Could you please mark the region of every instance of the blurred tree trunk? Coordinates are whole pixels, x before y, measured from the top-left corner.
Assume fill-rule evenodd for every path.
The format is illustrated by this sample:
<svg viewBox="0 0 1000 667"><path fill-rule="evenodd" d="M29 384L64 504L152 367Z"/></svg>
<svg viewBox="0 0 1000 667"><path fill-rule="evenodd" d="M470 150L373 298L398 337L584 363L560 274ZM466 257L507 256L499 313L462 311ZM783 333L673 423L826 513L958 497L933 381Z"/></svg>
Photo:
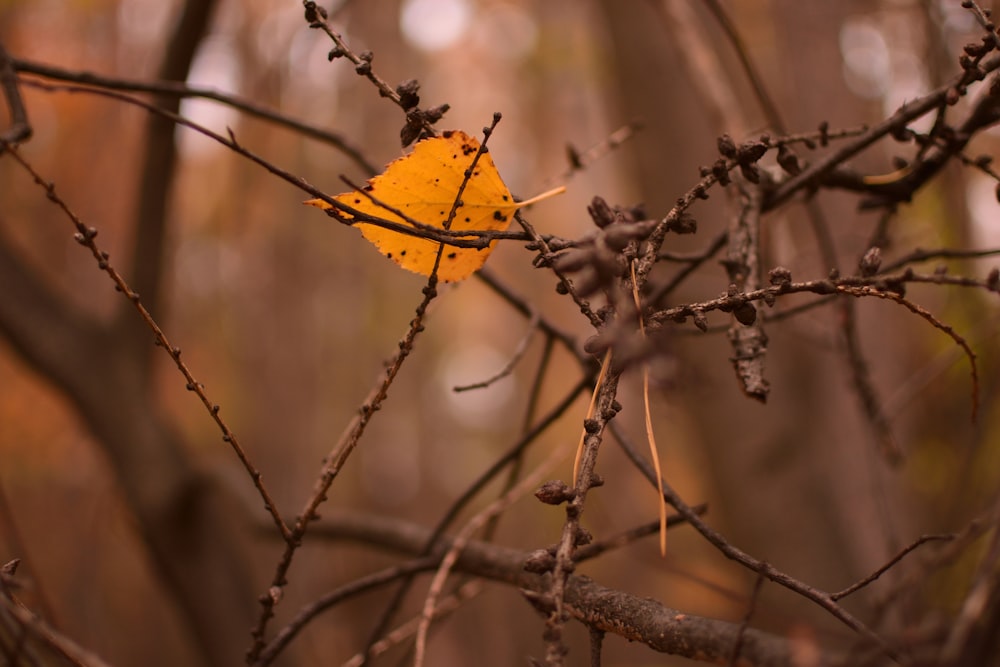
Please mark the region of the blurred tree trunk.
<svg viewBox="0 0 1000 667"><path fill-rule="evenodd" d="M176 431L162 412L151 380L154 352L151 333L141 324L132 304L122 300L117 317L107 323L98 321L91 312L81 312L49 288L44 277L21 260L4 239L0 238L0 283L5 286L0 306L0 333L30 366L63 392L103 447L166 597L177 605L204 665L232 664L248 641L255 608L246 560L245 516L212 480L200 473ZM144 167L139 176L140 195L134 216L136 237L131 283L155 317L163 317L160 295L165 262L164 242L176 157L173 123L151 115L147 124ZM159 78L183 81L208 27L215 2L192 0L185 4L172 34L167 36ZM160 101L176 112L178 99ZM135 605L156 604L160 601L136 600Z"/></svg>

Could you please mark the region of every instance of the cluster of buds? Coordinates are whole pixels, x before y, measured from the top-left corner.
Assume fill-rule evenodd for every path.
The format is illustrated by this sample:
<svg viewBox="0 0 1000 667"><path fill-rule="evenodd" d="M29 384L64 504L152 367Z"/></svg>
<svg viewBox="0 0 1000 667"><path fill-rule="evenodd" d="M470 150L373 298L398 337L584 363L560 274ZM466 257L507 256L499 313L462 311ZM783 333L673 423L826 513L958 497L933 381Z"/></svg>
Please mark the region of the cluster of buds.
<svg viewBox="0 0 1000 667"><path fill-rule="evenodd" d="M574 278L574 286L578 295L585 298L599 291L607 291L617 288L621 279L627 276L630 260L636 258L639 248L658 224L657 220L648 219L642 206L626 207L612 206L600 197L595 197L587 209L598 231L584 242L577 246L562 252L552 260L552 266L561 272L577 274ZM696 227L693 219L685 216L670 228L679 233L692 233Z"/></svg>

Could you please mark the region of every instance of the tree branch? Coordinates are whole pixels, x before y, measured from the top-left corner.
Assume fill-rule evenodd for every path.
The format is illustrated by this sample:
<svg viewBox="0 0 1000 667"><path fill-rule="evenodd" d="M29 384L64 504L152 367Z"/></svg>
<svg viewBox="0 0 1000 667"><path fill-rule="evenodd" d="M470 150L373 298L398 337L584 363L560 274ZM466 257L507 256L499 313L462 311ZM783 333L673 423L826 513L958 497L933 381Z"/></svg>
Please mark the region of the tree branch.
<svg viewBox="0 0 1000 667"><path fill-rule="evenodd" d="M290 117L235 95L224 93L214 89L195 86L175 81L145 81L119 77L113 77L85 71L70 70L18 58L10 58L14 71L56 80L77 83L110 90L153 93L161 97L194 98L208 99L241 111L247 114L290 129L302 136L325 142L335 147L346 155L369 176L379 173L380 169L365 158L361 151L341 135Z"/></svg>
<svg viewBox="0 0 1000 667"><path fill-rule="evenodd" d="M16 71L13 61L0 43L0 91L6 99L10 115L11 126L0 134L0 138L3 142L15 144L25 141L32 136L32 129L21 97L16 78ZM1 153L4 147L0 147Z"/></svg>
<svg viewBox="0 0 1000 667"><path fill-rule="evenodd" d="M571 574L566 579L564 602L566 610L575 618L589 627L642 643L657 651L701 661L724 663L729 657L740 633L740 624L692 615L667 607L654 600L607 588L588 578ZM334 513L330 514L313 528L314 535L357 542L412 556L420 554L431 532L422 526L398 519L355 513ZM528 573L523 566L529 555L518 550L478 541L469 541L456 562L455 570L515 586L527 592L529 599L548 593L551 585L550 576ZM793 641L751 629L744 629L740 656L744 665L763 667L792 665ZM436 542L432 553L441 558L451 546L452 539L443 536ZM829 656L822 656L819 665L831 664Z"/></svg>

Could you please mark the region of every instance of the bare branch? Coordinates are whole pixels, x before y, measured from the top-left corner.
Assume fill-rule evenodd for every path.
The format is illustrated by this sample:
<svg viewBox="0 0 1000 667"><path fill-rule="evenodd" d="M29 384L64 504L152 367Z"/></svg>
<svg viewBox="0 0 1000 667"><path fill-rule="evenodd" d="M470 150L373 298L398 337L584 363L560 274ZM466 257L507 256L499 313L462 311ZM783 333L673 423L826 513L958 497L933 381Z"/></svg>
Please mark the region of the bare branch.
<svg viewBox="0 0 1000 667"><path fill-rule="evenodd" d="M739 624L699 617L666 607L653 600L606 588L588 578L569 575L566 580L565 595L566 610L575 618L590 627L634 641L642 642L654 650L708 662L723 662L728 659L740 630ZM545 606L549 588L549 577L524 571L527 554L513 549L472 540L467 543L455 562L455 570L516 586L526 591L533 602ZM431 531L402 520L374 516L338 515L318 523L314 530L327 536L358 541L409 555L419 554ZM741 655L746 664L762 667L791 665L792 642L751 629L745 629ZM435 544L433 553L441 555L451 548L452 539L440 538ZM820 664L828 664L825 656Z"/></svg>

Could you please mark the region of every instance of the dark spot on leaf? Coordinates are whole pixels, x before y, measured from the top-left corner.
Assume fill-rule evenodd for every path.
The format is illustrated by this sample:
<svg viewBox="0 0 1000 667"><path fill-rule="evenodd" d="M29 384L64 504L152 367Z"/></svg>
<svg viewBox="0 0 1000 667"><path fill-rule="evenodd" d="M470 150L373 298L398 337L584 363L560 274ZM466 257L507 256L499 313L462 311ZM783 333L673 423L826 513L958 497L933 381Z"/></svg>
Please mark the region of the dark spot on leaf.
<svg viewBox="0 0 1000 667"><path fill-rule="evenodd" d="M503 222L507 220L507 217L503 215L501 211L494 211L493 218L498 221Z"/></svg>
<svg viewBox="0 0 1000 667"><path fill-rule="evenodd" d="M387 258L392 259L393 259L393 253L389 252L387 252L386 255Z"/></svg>
<svg viewBox="0 0 1000 667"><path fill-rule="evenodd" d="M361 203L363 201L359 198L355 198L353 203L356 204L356 205Z"/></svg>
<svg viewBox="0 0 1000 667"><path fill-rule="evenodd" d="M400 255L400 257L402 257L406 256L406 250L404 250L399 253Z"/></svg>
<svg viewBox="0 0 1000 667"><path fill-rule="evenodd" d="M464 219L464 221L468 223L471 222L471 218L467 216Z"/></svg>
<svg viewBox="0 0 1000 667"><path fill-rule="evenodd" d="M456 258L457 254L456 252L452 252L446 255L447 260L448 259L453 260Z"/></svg>
<svg viewBox="0 0 1000 667"><path fill-rule="evenodd" d="M507 195L503 195L502 198L504 202L509 201L509 197Z"/></svg>

